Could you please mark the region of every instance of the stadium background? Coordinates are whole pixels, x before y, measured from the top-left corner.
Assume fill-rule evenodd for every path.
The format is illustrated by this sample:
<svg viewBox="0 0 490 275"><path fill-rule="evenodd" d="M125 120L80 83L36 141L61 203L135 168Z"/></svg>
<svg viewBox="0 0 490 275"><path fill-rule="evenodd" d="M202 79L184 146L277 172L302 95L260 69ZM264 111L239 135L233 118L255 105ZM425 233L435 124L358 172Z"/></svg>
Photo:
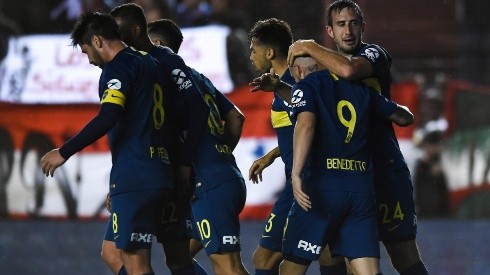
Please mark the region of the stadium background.
<svg viewBox="0 0 490 275"><path fill-rule="evenodd" d="M77 132L98 110L96 89L100 70L90 65L79 51L70 48L68 34L78 11L89 8L102 9L125 1L0 0L0 273L5 270L15 274L98 274L107 272L98 258L99 244L107 215L103 207L110 164L110 158L105 138L70 159L54 179L45 179L38 168L39 157ZM443 145L441 161L443 171L447 179L449 210L438 217L419 219L421 253L433 274L489 274L490 252L487 235L490 213L489 187L490 155L490 57L489 53L490 39L486 18L490 5L487 1L442 0L430 1L361 1L367 25L364 41L382 44L393 56L394 85L392 94L397 101L410 107L418 119L413 127L395 129L412 172L422 151L418 144L420 133L427 133L431 121L446 122L436 130L444 133L439 142ZM182 21L184 39L181 54L187 62L207 75L239 106L246 116L244 132L235 154L240 168L245 176L252 161L277 145L269 118L270 94L250 94L246 83L253 77L248 59L247 31L256 20L273 16L287 21L291 24L295 38L311 38L332 48L324 32L324 7L331 1L208 1L215 10L193 22ZM244 260L251 270L251 253L257 243L261 225L284 181L281 163L277 160L264 176L264 182L258 185L247 183L248 195L246 207L242 215L243 226ZM149 10L158 6L151 3L167 2L168 9L182 1L136 1ZM385 274L392 274L384 259ZM169 9L169 16L179 20ZM79 2L78 9L69 5Z"/></svg>

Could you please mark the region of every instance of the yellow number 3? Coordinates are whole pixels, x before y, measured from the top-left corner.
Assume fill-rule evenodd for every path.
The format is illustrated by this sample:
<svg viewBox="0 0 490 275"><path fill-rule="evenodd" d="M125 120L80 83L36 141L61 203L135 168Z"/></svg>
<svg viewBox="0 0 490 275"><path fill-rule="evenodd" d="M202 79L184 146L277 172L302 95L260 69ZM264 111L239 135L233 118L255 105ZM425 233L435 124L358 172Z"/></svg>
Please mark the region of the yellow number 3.
<svg viewBox="0 0 490 275"><path fill-rule="evenodd" d="M345 143L349 143L353 135L356 122L356 118L357 118L355 109L353 105L348 101L344 100L341 100L337 105L337 112L339 119L342 124L343 125L348 128L347 137L346 135ZM342 113L344 107L347 107L350 112L350 120L348 120L344 117L343 112Z"/></svg>

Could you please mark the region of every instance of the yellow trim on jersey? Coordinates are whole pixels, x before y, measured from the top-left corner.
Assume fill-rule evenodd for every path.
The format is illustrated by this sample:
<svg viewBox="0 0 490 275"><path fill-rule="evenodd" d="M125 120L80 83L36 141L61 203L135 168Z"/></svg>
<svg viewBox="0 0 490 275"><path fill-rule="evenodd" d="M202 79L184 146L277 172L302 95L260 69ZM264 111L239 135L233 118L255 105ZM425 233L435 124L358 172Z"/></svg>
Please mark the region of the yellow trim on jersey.
<svg viewBox="0 0 490 275"><path fill-rule="evenodd" d="M339 79L337 75L329 71L330 74L335 81L338 81Z"/></svg>
<svg viewBox="0 0 490 275"><path fill-rule="evenodd" d="M286 111L277 111L271 110L271 120L273 128L279 128L289 126L293 125Z"/></svg>
<svg viewBox="0 0 490 275"><path fill-rule="evenodd" d="M379 93L381 93L381 88L378 79L374 78L367 78L362 80L362 82L366 85L374 89Z"/></svg>
<svg viewBox="0 0 490 275"><path fill-rule="evenodd" d="M126 98L124 94L121 92L120 91L111 89L107 89L104 93L101 102L101 104L106 103L111 103L119 105L124 108L125 106L125 102Z"/></svg>

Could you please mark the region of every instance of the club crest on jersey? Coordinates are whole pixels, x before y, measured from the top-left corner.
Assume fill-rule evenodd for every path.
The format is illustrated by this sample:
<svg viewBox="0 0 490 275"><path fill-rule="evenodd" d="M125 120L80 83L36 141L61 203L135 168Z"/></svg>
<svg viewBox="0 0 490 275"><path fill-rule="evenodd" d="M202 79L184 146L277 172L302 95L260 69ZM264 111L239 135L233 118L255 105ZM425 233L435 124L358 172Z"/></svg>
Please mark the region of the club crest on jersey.
<svg viewBox="0 0 490 275"><path fill-rule="evenodd" d="M177 86L178 84L178 90L181 91L188 88L192 86L192 82L189 79L188 80L186 75L182 70L178 69L174 69L171 73L173 79L176 84Z"/></svg>
<svg viewBox="0 0 490 275"><path fill-rule="evenodd" d="M370 59L370 60L374 62L376 58L378 58L380 54L379 53L377 49L373 48L367 48L361 55L365 56Z"/></svg>
<svg viewBox="0 0 490 275"><path fill-rule="evenodd" d="M112 79L108 81L107 84L108 89L117 90L119 90L121 87L121 82L117 79Z"/></svg>
<svg viewBox="0 0 490 275"><path fill-rule="evenodd" d="M303 91L299 89L298 89L293 92L291 102L294 108L295 107L300 107L305 105L306 103L304 99L303 101Z"/></svg>

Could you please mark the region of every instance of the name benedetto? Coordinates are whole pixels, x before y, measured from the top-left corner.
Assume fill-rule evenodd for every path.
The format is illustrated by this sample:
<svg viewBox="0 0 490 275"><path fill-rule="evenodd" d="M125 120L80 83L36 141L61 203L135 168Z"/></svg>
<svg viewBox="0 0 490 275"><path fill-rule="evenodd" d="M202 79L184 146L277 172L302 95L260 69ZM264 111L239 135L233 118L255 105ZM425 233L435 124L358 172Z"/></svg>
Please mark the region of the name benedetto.
<svg viewBox="0 0 490 275"><path fill-rule="evenodd" d="M328 158L327 157L326 162L327 169L332 170L340 170L361 171L366 171L367 165L368 164L364 161L355 160L351 159L331 158Z"/></svg>

